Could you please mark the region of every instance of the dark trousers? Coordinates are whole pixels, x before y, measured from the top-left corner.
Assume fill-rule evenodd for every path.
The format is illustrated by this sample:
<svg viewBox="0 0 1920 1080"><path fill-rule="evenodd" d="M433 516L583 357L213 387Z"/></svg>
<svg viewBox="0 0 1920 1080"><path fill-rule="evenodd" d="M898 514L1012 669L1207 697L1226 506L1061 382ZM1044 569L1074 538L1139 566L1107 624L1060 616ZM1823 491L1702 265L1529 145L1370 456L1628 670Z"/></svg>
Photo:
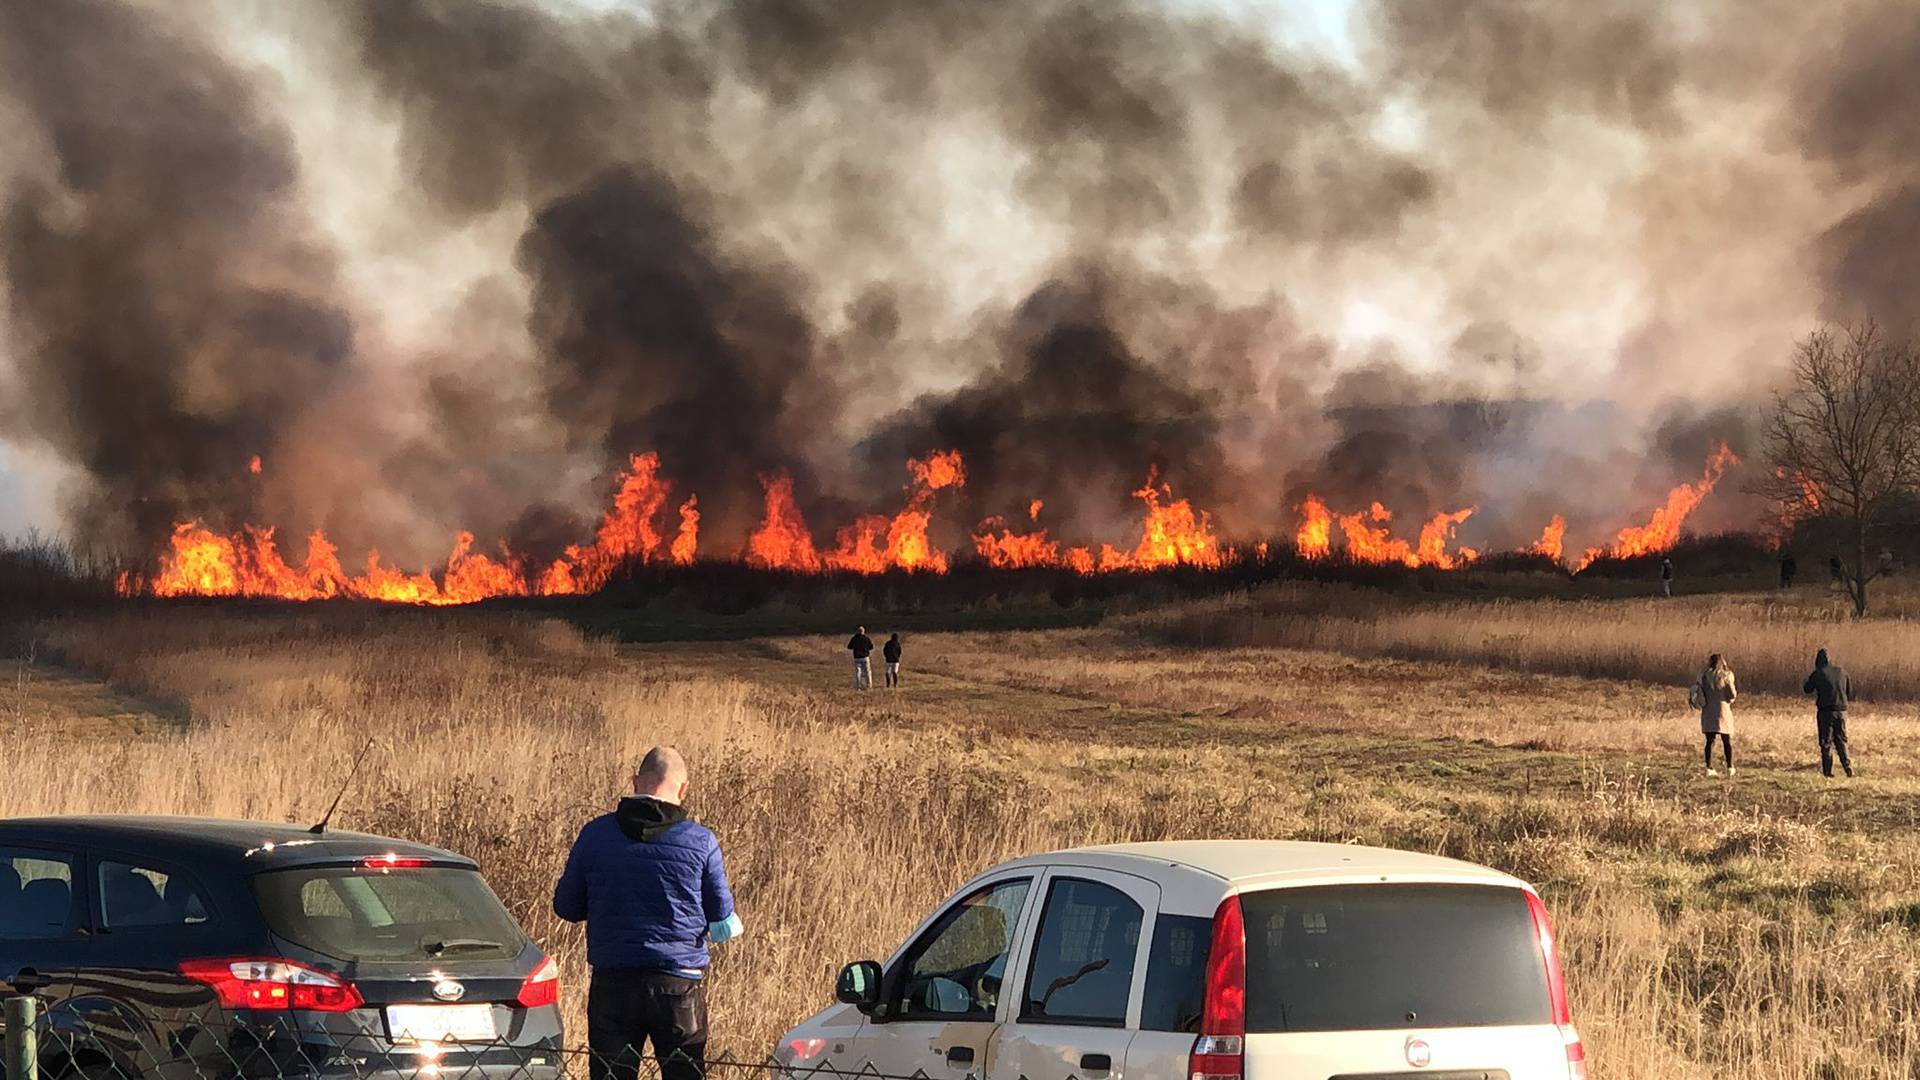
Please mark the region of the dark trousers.
<svg viewBox="0 0 1920 1080"><path fill-rule="evenodd" d="M662 972L622 971L595 971L591 979L587 1005L590 1080L635 1080L644 1049L649 1042L660 1065L661 1080L702 1080L708 1031L707 1012L702 981Z"/></svg>
<svg viewBox="0 0 1920 1080"><path fill-rule="evenodd" d="M1733 758L1730 737L1727 733L1705 733L1703 755L1706 766L1711 768L1713 747L1716 737L1720 742L1726 766L1731 768L1733 764Z"/></svg>
<svg viewBox="0 0 1920 1080"><path fill-rule="evenodd" d="M1835 714L1819 713L1817 717L1818 736L1823 773L1827 776L1832 776L1833 755L1837 752L1840 763L1846 775L1851 776L1852 772L1847 746L1847 738L1844 713Z"/></svg>

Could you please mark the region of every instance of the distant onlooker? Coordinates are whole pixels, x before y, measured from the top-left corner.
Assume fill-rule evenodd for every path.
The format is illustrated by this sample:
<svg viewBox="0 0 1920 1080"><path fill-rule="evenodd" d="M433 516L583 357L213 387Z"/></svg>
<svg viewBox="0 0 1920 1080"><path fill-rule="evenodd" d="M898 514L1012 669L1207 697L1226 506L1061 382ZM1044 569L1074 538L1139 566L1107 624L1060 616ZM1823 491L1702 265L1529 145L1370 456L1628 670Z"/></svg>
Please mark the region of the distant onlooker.
<svg viewBox="0 0 1920 1080"><path fill-rule="evenodd" d="M1831 579L1834 584L1844 584L1846 576L1845 567L1837 554L1830 557L1828 566Z"/></svg>
<svg viewBox="0 0 1920 1080"><path fill-rule="evenodd" d="M1780 588L1786 589L1791 587L1797 572L1797 563L1791 551L1783 549L1779 562L1780 576Z"/></svg>
<svg viewBox="0 0 1920 1080"><path fill-rule="evenodd" d="M856 628L856 634L848 641L847 648L853 653L854 679L854 688L858 690L870 689L870 656L874 648L873 643L866 633L865 627L861 626Z"/></svg>
<svg viewBox="0 0 1920 1080"><path fill-rule="evenodd" d="M895 632L890 635L882 650L885 667L885 685L890 688L897 688L899 684L899 672L902 650L899 634Z"/></svg>
<svg viewBox="0 0 1920 1080"><path fill-rule="evenodd" d="M1674 568L1670 557L1663 557L1661 562L1660 579L1663 597L1671 597L1674 574Z"/></svg>
<svg viewBox="0 0 1920 1080"><path fill-rule="evenodd" d="M1732 720L1731 706L1737 697L1735 677L1730 665L1720 653L1710 655L1689 694L1690 702L1699 709L1701 730L1704 736L1703 758L1708 775L1716 775L1712 754L1715 737L1719 739L1728 776L1733 776L1735 771L1731 746Z"/></svg>
<svg viewBox="0 0 1920 1080"><path fill-rule="evenodd" d="M1833 777L1832 762L1835 751L1847 777L1853 776L1847 745L1846 710L1853 696L1849 677L1843 668L1831 663L1827 651L1821 648L1816 654L1813 671L1803 683L1803 692L1816 696L1816 720L1822 770L1825 776Z"/></svg>

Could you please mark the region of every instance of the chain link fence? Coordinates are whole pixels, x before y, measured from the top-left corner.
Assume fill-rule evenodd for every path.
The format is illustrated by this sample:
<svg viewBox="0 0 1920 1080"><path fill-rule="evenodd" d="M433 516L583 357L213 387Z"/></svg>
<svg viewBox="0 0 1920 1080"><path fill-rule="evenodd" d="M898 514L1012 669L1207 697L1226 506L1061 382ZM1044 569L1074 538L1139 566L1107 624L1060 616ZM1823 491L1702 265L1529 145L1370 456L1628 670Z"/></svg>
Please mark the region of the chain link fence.
<svg viewBox="0 0 1920 1080"><path fill-rule="evenodd" d="M924 1072L891 1075L872 1068L847 1069L827 1059L801 1062L731 1056L695 1057L677 1053L662 1061L636 1050L608 1056L577 1046L516 1044L504 1039L487 1042L395 1042L380 1034L323 1030L290 1017L238 1020L214 1009L210 1014L186 1009L165 1020L116 1012L96 1016L65 1009L47 1012L32 995L8 995L3 1000L5 1055L0 1061L0 1080L265 1080L284 1076L325 1080L783 1080L935 1080Z"/></svg>

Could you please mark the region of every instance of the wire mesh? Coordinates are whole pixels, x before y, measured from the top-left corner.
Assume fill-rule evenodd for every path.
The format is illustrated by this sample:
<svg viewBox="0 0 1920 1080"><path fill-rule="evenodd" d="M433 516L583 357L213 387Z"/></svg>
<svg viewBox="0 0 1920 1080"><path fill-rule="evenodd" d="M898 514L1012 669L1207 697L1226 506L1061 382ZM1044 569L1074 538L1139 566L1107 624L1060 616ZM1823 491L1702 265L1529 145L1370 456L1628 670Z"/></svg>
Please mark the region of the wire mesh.
<svg viewBox="0 0 1920 1080"><path fill-rule="evenodd" d="M788 1080L936 1080L925 1072L891 1073L825 1058L801 1062L768 1057L671 1053L664 1060L636 1045L611 1053L547 1042L517 1043L510 1038L462 1042L395 1041L379 1033L329 1031L292 1015L239 1017L220 1010L188 1011L161 1018L113 1010L94 1015L56 1008L37 1016L38 1077L5 1076L3 1080L265 1080L282 1077L340 1080ZM974 1072L945 1069L939 1080L981 1080Z"/></svg>

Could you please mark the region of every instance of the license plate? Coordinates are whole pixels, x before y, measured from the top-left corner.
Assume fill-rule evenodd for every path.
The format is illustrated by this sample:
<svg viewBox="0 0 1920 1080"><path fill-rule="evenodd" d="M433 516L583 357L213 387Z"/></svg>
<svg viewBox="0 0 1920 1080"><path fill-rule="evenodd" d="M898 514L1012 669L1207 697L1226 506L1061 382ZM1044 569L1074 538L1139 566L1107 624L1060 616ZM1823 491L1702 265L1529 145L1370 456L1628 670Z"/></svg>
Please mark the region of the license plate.
<svg viewBox="0 0 1920 1080"><path fill-rule="evenodd" d="M385 1008L390 1035L395 1042L483 1042L497 1039L493 1007L487 1004L464 1005L391 1005Z"/></svg>

